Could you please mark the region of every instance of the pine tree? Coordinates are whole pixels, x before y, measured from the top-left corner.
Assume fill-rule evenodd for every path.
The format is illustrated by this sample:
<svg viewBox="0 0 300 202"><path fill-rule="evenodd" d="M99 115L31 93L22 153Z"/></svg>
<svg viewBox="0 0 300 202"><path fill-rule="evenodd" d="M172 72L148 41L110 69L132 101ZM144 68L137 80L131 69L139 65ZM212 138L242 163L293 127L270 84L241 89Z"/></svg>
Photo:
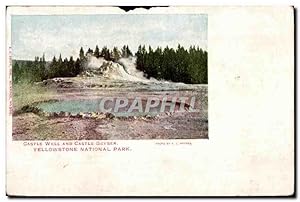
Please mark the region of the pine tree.
<svg viewBox="0 0 300 202"><path fill-rule="evenodd" d="M56 77L57 73L56 74L57 68L58 63L56 57L54 56L51 63L49 67L48 78L52 78Z"/></svg>
<svg viewBox="0 0 300 202"><path fill-rule="evenodd" d="M84 53L84 51L82 47L81 47L79 55L79 59L82 60L85 58Z"/></svg>
<svg viewBox="0 0 300 202"><path fill-rule="evenodd" d="M112 58L114 61L118 61L120 58L121 54L117 47L114 47L112 53Z"/></svg>
<svg viewBox="0 0 300 202"><path fill-rule="evenodd" d="M55 64L57 61L55 56L54 55L52 62L53 63Z"/></svg>
<svg viewBox="0 0 300 202"><path fill-rule="evenodd" d="M59 56L58 63L61 64L62 62L62 58L61 53Z"/></svg>
<svg viewBox="0 0 300 202"><path fill-rule="evenodd" d="M45 54L43 52L42 61L42 62L46 62L45 59Z"/></svg>
<svg viewBox="0 0 300 202"><path fill-rule="evenodd" d="M40 59L39 66L39 80L43 80L47 78L46 66L45 55L44 53L43 55Z"/></svg>
<svg viewBox="0 0 300 202"><path fill-rule="evenodd" d="M142 62L142 47L140 44L138 47L138 50L135 55L136 57L136 65L137 69L138 69L144 72L144 68Z"/></svg>
<svg viewBox="0 0 300 202"><path fill-rule="evenodd" d="M111 60L111 54L109 49L105 46L104 46L101 51L101 52L100 56L103 57L105 58L103 59L110 60Z"/></svg>
<svg viewBox="0 0 300 202"><path fill-rule="evenodd" d="M74 65L74 70L73 74L74 76L80 74L83 69L81 63L80 59L78 57Z"/></svg>
<svg viewBox="0 0 300 202"><path fill-rule="evenodd" d="M100 57L100 53L98 45L97 44L94 52L94 56L98 58Z"/></svg>
<svg viewBox="0 0 300 202"><path fill-rule="evenodd" d="M130 50L128 44L126 47L126 51L127 57L133 56L132 52Z"/></svg>
<svg viewBox="0 0 300 202"><path fill-rule="evenodd" d="M127 57L126 54L126 46L124 45L121 50L121 56L123 57Z"/></svg>
<svg viewBox="0 0 300 202"><path fill-rule="evenodd" d="M134 55L132 53L130 50L128 45L124 45L121 50L121 56L125 58L127 58Z"/></svg>

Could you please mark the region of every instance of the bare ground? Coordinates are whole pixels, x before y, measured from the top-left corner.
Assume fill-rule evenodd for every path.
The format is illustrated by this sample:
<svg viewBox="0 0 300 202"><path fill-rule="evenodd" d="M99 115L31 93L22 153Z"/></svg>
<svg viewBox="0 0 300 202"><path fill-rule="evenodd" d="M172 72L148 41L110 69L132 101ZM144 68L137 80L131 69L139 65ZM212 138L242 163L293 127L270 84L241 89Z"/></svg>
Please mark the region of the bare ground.
<svg viewBox="0 0 300 202"><path fill-rule="evenodd" d="M208 125L207 121L193 116L187 117L183 117L179 116L175 117L166 117L155 120L142 119L130 120L108 119L95 120L78 118L44 118L32 113L24 113L24 114L13 117L13 139L16 140L109 140L132 139L183 139L208 138Z"/></svg>

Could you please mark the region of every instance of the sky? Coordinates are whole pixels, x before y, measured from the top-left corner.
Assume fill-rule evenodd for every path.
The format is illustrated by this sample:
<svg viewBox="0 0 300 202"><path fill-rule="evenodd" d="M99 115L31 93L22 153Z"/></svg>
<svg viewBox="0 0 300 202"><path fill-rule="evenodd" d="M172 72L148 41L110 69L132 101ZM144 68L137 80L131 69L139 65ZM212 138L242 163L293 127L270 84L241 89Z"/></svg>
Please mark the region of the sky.
<svg viewBox="0 0 300 202"><path fill-rule="evenodd" d="M55 56L61 54L63 58L72 56L77 58L81 46L85 52L88 48L95 49L96 44L101 49L104 45L111 49L116 45L120 50L123 45L128 45L132 52L135 52L140 44L151 45L154 49L158 46L163 48L167 46L175 48L180 44L187 48L191 45L198 46L207 51L207 15L193 14L158 14L154 15L138 14L125 15L117 14L107 14L103 15L38 15L16 15L12 16L12 47L13 59L33 60L35 56L41 56L45 54L46 60L50 60Z"/></svg>

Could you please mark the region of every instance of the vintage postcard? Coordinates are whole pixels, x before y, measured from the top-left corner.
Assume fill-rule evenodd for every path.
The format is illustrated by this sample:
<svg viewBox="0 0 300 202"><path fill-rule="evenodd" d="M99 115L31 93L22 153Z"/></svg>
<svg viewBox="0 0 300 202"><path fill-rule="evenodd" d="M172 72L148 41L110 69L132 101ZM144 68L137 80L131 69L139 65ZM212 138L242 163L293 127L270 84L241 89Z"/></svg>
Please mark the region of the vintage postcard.
<svg viewBox="0 0 300 202"><path fill-rule="evenodd" d="M7 156L7 194L11 196L238 196L292 195L294 191L294 135L293 115L294 53L294 15L292 7L154 7L149 9L137 8L126 11L118 7L102 7L92 6L62 7L8 6L7 11Z"/></svg>

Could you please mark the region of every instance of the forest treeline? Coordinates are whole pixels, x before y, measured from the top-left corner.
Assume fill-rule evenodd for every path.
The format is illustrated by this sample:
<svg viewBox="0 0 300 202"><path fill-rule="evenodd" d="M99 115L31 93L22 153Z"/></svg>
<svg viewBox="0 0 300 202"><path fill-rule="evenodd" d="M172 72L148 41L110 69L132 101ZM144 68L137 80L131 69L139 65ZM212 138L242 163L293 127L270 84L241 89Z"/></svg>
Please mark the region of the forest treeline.
<svg viewBox="0 0 300 202"><path fill-rule="evenodd" d="M167 47L163 49L159 47L154 51L150 45L147 50L145 46L139 46L136 55L137 59L136 61L137 69L141 70L146 74L148 78L153 77L157 79L161 79L168 80L176 82L180 82L196 84L207 84L207 52L202 50L198 47L192 46L187 50L179 44L176 50L172 48Z"/></svg>
<svg viewBox="0 0 300 202"><path fill-rule="evenodd" d="M146 77L178 82L197 84L207 84L207 52L198 47L192 46L187 50L183 46L178 45L177 49L167 47L163 49L158 46L154 51L150 45L146 50L146 47L140 45L136 54L135 52L137 69L143 71ZM72 56L68 58L63 59L61 55L57 58L54 56L52 60L48 63L45 59L45 54L41 57L35 57L33 61L13 60L13 82L16 83L24 81L29 82L35 82L57 77L72 77L76 76L85 70L85 65L88 55L92 55L98 58L102 57L107 60L117 62L121 58L125 58L134 56L128 46L129 45L124 45L120 51L116 46L111 50L105 46L100 50L98 46L93 50L89 48L85 53L82 47L79 52L78 58L74 59Z"/></svg>

